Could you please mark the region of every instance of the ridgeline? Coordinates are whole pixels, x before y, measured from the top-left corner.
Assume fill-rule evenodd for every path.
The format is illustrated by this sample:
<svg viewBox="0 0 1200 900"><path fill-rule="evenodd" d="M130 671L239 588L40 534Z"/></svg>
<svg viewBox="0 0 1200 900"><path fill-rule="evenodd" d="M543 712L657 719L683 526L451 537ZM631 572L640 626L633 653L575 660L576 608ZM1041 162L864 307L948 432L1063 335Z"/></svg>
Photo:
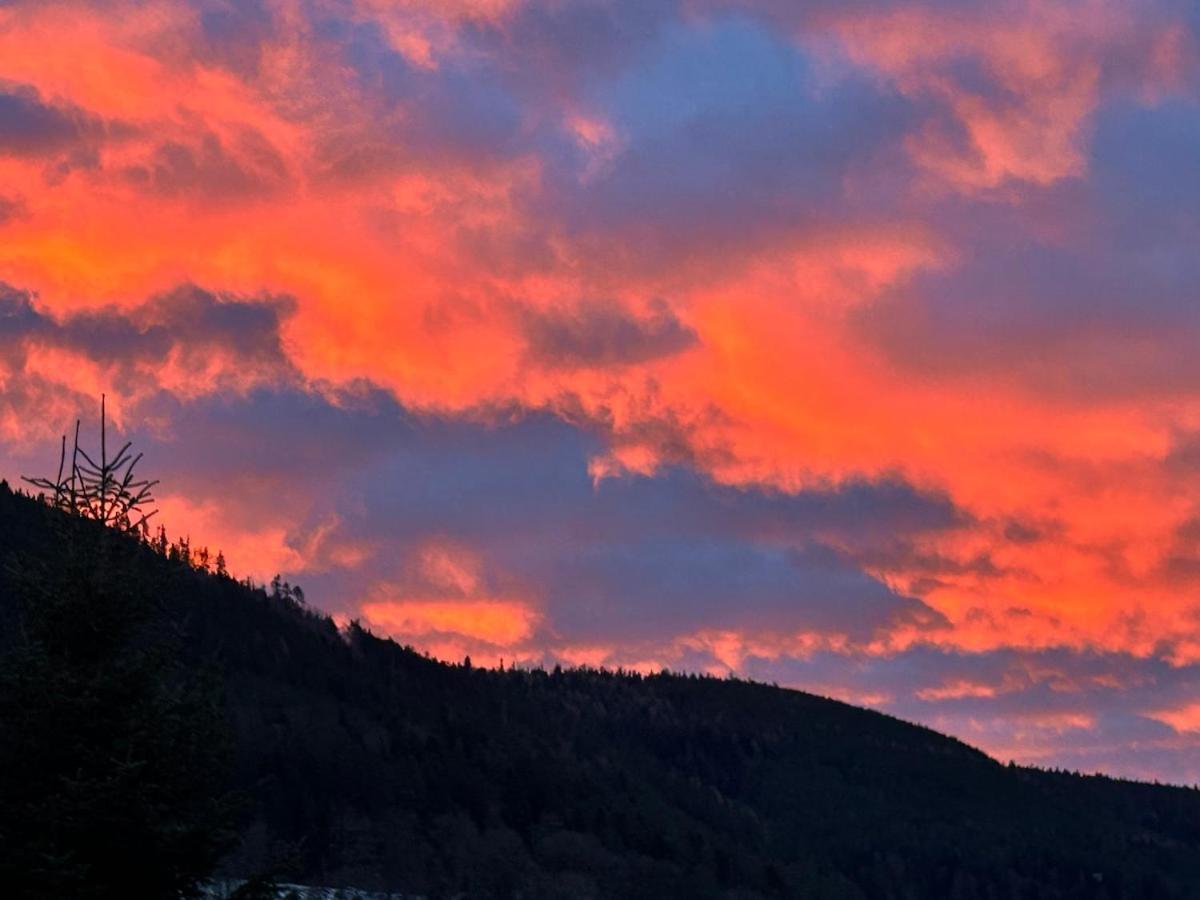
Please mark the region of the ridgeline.
<svg viewBox="0 0 1200 900"><path fill-rule="evenodd" d="M956 740L881 714L808 694L743 681L670 674L648 676L583 669L499 671L443 664L353 625L345 631L288 592L268 592L204 570L175 554L0 487L0 889L6 897L184 897L206 878L252 878L391 891L428 897L507 898L1047 898L1200 898L1200 791L1003 765Z"/></svg>

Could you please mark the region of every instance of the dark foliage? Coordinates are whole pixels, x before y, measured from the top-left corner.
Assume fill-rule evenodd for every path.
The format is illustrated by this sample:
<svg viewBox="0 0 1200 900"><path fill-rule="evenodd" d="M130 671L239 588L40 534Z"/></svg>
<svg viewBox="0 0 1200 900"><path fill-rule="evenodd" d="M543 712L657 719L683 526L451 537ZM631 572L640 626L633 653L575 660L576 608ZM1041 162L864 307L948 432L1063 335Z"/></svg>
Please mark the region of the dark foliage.
<svg viewBox="0 0 1200 900"><path fill-rule="evenodd" d="M0 894L7 898L169 898L189 895L235 836L232 804L225 796L231 748L216 677L181 663L177 640L161 599L165 590L149 549L97 521L60 512L11 495L5 485L0 486L0 625Z"/></svg>
<svg viewBox="0 0 1200 900"><path fill-rule="evenodd" d="M269 594L145 548L138 550L139 576L170 600L163 619L186 635L180 650L193 669L217 661L225 680L226 711L236 737L231 784L246 795L238 847L221 863L224 875L277 871L294 881L398 890L434 897L972 898L1200 898L1200 791L1005 766L955 740L886 716L810 695L736 680L578 670L499 671L438 663L353 625L344 633L280 587ZM47 536L50 512L32 501L0 490L0 555L41 555L48 567L58 565L62 546Z"/></svg>

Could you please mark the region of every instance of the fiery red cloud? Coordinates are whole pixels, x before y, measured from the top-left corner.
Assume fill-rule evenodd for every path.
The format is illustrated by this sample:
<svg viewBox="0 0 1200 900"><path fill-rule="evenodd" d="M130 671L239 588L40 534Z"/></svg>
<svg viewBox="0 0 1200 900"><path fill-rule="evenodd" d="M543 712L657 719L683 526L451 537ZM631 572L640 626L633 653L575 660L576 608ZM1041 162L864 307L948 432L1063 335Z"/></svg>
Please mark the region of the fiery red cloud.
<svg viewBox="0 0 1200 900"><path fill-rule="evenodd" d="M314 602L445 655L739 671L888 707L1017 758L1195 781L1200 670L1200 367L1195 364L1200 127L1200 20L1177 3L790 3L768 0L557 3L540 0L13 2L0 7L0 460L11 480L102 390L122 428L149 445L165 476L164 519L226 552L234 569L264 577L278 569L310 585Z"/></svg>

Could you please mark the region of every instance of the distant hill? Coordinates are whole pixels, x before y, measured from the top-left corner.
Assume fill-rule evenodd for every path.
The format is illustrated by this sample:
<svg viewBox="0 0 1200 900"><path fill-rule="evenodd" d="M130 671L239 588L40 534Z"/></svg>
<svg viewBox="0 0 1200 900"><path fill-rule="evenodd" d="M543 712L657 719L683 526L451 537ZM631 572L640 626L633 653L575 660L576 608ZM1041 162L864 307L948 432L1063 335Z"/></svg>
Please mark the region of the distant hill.
<svg viewBox="0 0 1200 900"><path fill-rule="evenodd" d="M959 741L888 716L808 694L743 681L670 674L647 676L582 669L497 671L443 664L355 626L340 632L330 619L290 597L247 587L51 509L0 487L0 654L19 660L39 582L88 560L88 579L118 579L123 602L146 601L151 623L129 633L128 647L169 646L177 679L220 677L228 740L221 777L236 792L236 839L223 841L222 877L277 873L284 881L394 891L430 897L643 898L1167 898L1200 897L1200 791L1002 765ZM37 778L76 789L66 761L23 760ZM26 737L0 729L0 756L19 752ZM203 813L194 792L171 782L170 789ZM105 589L78 603L112 603ZM17 703L9 715L43 715ZM39 700L52 710L57 696L47 689ZM16 691L12 666L1 690ZM137 766L121 777L142 778Z"/></svg>

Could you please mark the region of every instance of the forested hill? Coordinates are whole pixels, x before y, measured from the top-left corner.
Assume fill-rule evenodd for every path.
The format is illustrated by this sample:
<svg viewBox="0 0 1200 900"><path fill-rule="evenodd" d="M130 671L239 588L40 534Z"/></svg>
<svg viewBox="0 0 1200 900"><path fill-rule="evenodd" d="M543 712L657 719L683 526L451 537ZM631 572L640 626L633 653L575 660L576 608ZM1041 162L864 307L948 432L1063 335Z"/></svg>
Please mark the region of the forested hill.
<svg viewBox="0 0 1200 900"><path fill-rule="evenodd" d="M497 671L442 664L352 626L346 633L292 597L255 590L12 492L0 486L0 877L19 896L107 896L124 883L130 897L178 896L217 865L220 876L275 874L288 881L397 891L426 896L562 898L1200 898L1200 791L1004 766L960 742L890 717L808 694L735 680L577 670Z"/></svg>

